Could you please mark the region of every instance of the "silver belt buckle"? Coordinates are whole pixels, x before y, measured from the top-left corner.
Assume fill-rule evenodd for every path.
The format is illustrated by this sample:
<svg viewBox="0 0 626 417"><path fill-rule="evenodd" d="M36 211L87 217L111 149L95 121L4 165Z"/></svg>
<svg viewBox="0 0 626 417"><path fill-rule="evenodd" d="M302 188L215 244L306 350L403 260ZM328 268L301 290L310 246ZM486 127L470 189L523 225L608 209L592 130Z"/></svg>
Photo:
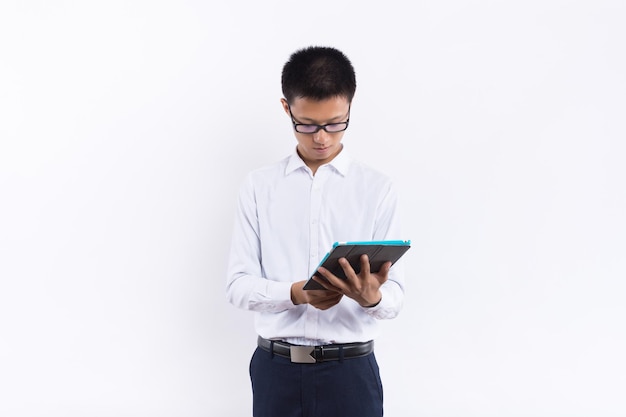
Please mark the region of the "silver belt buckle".
<svg viewBox="0 0 626 417"><path fill-rule="evenodd" d="M296 363L316 363L316 360L312 354L315 348L314 346L295 346L291 345L290 348L290 354L291 362Z"/></svg>

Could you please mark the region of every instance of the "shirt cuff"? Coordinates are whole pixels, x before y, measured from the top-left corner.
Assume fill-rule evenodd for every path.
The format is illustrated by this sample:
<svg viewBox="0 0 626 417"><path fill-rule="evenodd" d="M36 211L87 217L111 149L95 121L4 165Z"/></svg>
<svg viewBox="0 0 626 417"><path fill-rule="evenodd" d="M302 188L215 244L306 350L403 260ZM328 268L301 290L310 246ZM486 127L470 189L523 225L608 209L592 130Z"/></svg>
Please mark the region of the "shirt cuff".
<svg viewBox="0 0 626 417"><path fill-rule="evenodd" d="M295 307L291 299L291 282L280 282L268 280L264 280L261 287L257 287L259 291L254 292L257 294L251 301L251 309L256 311L273 312L275 313L284 311Z"/></svg>
<svg viewBox="0 0 626 417"><path fill-rule="evenodd" d="M394 302L393 294L390 293L381 288L382 296L381 300L377 305L370 307L362 307L365 312L369 315L377 319L390 319L396 317L399 312L402 303Z"/></svg>

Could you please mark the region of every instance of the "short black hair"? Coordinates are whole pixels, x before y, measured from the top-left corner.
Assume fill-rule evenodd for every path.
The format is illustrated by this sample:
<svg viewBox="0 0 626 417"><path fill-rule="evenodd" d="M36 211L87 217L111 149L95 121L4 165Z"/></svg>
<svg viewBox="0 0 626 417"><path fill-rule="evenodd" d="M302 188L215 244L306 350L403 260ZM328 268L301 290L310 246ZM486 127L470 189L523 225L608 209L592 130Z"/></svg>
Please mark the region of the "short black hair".
<svg viewBox="0 0 626 417"><path fill-rule="evenodd" d="M288 102L292 102L295 98L302 97L317 100L322 100L337 97L344 97L351 103L356 89L356 79L354 69L349 59L340 51L331 47L310 46L294 52L284 66L281 79L283 95Z"/></svg>

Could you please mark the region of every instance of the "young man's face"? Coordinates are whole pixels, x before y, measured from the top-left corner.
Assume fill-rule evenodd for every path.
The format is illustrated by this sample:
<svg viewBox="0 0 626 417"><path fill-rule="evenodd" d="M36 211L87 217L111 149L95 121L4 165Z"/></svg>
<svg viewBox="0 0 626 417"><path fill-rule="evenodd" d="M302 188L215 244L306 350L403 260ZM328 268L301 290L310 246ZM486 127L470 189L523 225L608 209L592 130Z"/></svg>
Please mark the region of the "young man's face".
<svg viewBox="0 0 626 417"><path fill-rule="evenodd" d="M285 98L281 100L285 112L292 118L294 123L303 124L323 125L347 122L349 117L350 104L345 97L334 97L320 101L307 98L297 98L288 104ZM297 149L299 154L308 167L315 173L318 167L331 161L342 149L341 141L345 131L330 133L323 129L319 129L316 133L306 133L294 132L298 142Z"/></svg>

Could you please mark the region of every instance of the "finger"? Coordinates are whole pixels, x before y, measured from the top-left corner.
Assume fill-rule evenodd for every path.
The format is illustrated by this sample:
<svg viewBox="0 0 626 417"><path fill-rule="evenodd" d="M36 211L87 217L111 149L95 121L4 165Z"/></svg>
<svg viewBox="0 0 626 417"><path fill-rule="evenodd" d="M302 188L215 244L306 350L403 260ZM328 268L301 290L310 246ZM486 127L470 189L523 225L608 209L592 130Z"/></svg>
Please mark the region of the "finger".
<svg viewBox="0 0 626 417"><path fill-rule="evenodd" d="M326 288L330 285L327 280L321 278L316 275L314 275L313 278L314 281L321 285L324 289L328 290L328 288ZM315 291L325 291L320 289L318 290L312 290Z"/></svg>
<svg viewBox="0 0 626 417"><path fill-rule="evenodd" d="M312 278L326 289L324 290L318 290L321 291L325 291L328 293L333 293L333 294L342 292L342 289L337 287L329 282L328 277L326 281L317 277Z"/></svg>
<svg viewBox="0 0 626 417"><path fill-rule="evenodd" d="M339 303L343 295L341 294L333 293L335 294L331 297L326 298L319 300L315 300L310 303L312 305L316 308L320 309L321 310L325 310Z"/></svg>
<svg viewBox="0 0 626 417"><path fill-rule="evenodd" d="M384 263L381 267L380 271L376 274L377 278L381 284L381 285L385 282L387 281L390 268L391 268L392 263L388 261Z"/></svg>
<svg viewBox="0 0 626 417"><path fill-rule="evenodd" d="M356 273L349 262L345 257L341 257L338 261L347 277L348 276L352 275L356 275Z"/></svg>
<svg viewBox="0 0 626 417"><path fill-rule="evenodd" d="M357 279L357 274L348 260L344 257L339 259L338 262L342 268L346 277L346 280L341 280L342 284L349 285L354 285Z"/></svg>
<svg viewBox="0 0 626 417"><path fill-rule="evenodd" d="M361 265L361 269L360 273L365 275L366 276L370 274L370 265L368 256L365 254L363 254L360 259Z"/></svg>
<svg viewBox="0 0 626 417"><path fill-rule="evenodd" d="M337 292L344 292L345 288L344 282L329 271L322 267L318 268L318 272L322 274L326 278L327 282L321 283L326 289ZM314 280L318 281L319 277L314 277Z"/></svg>

